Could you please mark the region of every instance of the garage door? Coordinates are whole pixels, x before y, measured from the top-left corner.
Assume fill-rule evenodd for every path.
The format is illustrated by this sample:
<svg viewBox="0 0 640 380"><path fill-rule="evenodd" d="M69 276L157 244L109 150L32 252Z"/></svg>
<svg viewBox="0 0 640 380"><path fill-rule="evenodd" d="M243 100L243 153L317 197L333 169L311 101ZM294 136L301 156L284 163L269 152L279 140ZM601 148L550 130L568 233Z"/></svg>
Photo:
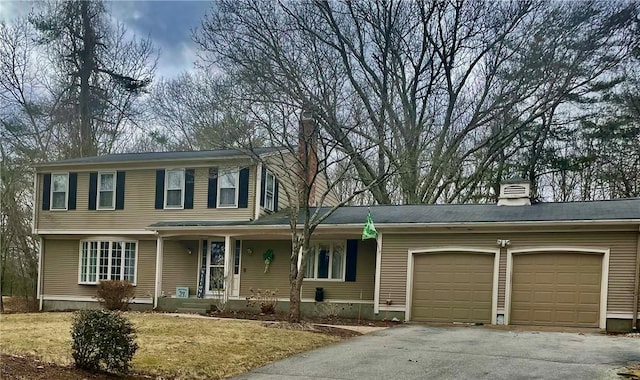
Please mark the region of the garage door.
<svg viewBox="0 0 640 380"><path fill-rule="evenodd" d="M494 258L494 254L477 254L466 252L448 252L444 253L415 254L414 259L411 320L419 321L458 322L476 322L491 323L491 318Z"/></svg>
<svg viewBox="0 0 640 380"><path fill-rule="evenodd" d="M598 327L600 303L600 290L602 255L565 252L550 252L548 253L523 254L513 255L512 290L510 323L518 324Z"/></svg>

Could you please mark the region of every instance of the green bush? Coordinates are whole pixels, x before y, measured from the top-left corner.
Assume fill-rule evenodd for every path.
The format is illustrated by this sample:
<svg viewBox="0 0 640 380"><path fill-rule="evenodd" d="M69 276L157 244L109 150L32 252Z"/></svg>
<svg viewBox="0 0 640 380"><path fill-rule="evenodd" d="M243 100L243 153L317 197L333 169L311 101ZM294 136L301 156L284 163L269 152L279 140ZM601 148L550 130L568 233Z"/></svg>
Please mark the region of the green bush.
<svg viewBox="0 0 640 380"><path fill-rule="evenodd" d="M134 294L134 288L132 282L117 280L108 280L106 281L100 281L97 287L97 298L102 306L109 310L120 310L125 311L129 309L129 304L133 298Z"/></svg>
<svg viewBox="0 0 640 380"><path fill-rule="evenodd" d="M135 341L136 333L134 327L128 319L120 313L103 310L85 310L75 312L71 331L72 339L72 354L76 367L94 372L102 370L115 373L126 373L129 369L131 361L138 347Z"/></svg>

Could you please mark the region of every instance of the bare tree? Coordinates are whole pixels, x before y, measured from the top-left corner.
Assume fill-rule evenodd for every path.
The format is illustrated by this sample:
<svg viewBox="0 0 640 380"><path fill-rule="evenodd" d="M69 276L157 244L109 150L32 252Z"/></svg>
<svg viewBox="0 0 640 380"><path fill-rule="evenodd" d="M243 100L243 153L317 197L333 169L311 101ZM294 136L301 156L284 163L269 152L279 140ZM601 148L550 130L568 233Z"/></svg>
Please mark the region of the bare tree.
<svg viewBox="0 0 640 380"><path fill-rule="evenodd" d="M486 178L489 173L498 173L494 163L513 156L522 148L519 134L558 118L556 111L577 95L589 91L589 85L606 77L608 70L617 65L628 49L629 34L626 29L636 13L636 5L623 3L611 5L598 2L582 2L579 7L563 3L459 1L374 1L257 2L221 0L215 4L195 38L202 48L202 59L224 75L237 81L246 96L269 106L278 103L300 104L306 98L316 106L322 128L340 143L339 150L350 156L361 183L368 183L390 165L398 173L394 178L370 188L377 203L403 202L408 203L460 202L478 199L478 190L497 178ZM361 148L375 144L375 151Z"/></svg>

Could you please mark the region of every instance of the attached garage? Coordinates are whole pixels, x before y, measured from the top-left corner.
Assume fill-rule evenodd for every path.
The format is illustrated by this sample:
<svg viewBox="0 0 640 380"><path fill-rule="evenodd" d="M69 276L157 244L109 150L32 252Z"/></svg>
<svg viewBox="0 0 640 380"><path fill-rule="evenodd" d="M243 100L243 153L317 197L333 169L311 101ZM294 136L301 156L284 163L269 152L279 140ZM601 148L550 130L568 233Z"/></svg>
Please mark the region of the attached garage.
<svg viewBox="0 0 640 380"><path fill-rule="evenodd" d="M479 251L448 250L444 251L423 251L410 253L410 267L412 267L412 286L408 291L408 299L411 305L410 319L414 321L455 322L472 322L495 323L495 312L497 293L497 269L499 252L493 251Z"/></svg>
<svg viewBox="0 0 640 380"><path fill-rule="evenodd" d="M557 249L547 251L543 250L535 251L514 252L509 254L512 268L510 281L510 307L509 324L543 325L577 327L602 327L601 310L604 310L602 303L607 301L602 297L603 273L603 263L608 260L603 259L603 253Z"/></svg>

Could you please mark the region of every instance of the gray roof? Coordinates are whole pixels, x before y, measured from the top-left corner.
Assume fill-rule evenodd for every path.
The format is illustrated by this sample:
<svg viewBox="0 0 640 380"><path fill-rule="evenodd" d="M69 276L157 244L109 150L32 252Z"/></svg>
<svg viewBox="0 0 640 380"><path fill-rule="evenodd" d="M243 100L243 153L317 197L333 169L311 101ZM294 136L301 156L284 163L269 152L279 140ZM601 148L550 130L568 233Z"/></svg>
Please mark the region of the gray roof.
<svg viewBox="0 0 640 380"><path fill-rule="evenodd" d="M196 159L219 159L236 157L249 156L249 152L236 149L218 149L220 150L188 151L157 152L125 153L69 159L44 163L37 166L48 166L86 164L117 163L124 162L165 161ZM252 149L251 154L260 155L277 151L283 149L278 147L265 147L261 148L256 148Z"/></svg>
<svg viewBox="0 0 640 380"><path fill-rule="evenodd" d="M526 206L498 206L494 204L476 204L416 205L379 205L370 207L372 218L376 225L404 223L405 224L437 224L511 222L555 222L614 220L629 220L640 221L640 198L603 201L570 202L562 203L543 203ZM286 210L275 214L266 216L254 221L236 222L190 221L167 221L154 224L149 227L212 226L226 226L249 225L259 226L282 225L288 225L288 214ZM350 224L364 224L369 208L358 206L346 206L338 209L323 222L323 224L345 225Z"/></svg>

